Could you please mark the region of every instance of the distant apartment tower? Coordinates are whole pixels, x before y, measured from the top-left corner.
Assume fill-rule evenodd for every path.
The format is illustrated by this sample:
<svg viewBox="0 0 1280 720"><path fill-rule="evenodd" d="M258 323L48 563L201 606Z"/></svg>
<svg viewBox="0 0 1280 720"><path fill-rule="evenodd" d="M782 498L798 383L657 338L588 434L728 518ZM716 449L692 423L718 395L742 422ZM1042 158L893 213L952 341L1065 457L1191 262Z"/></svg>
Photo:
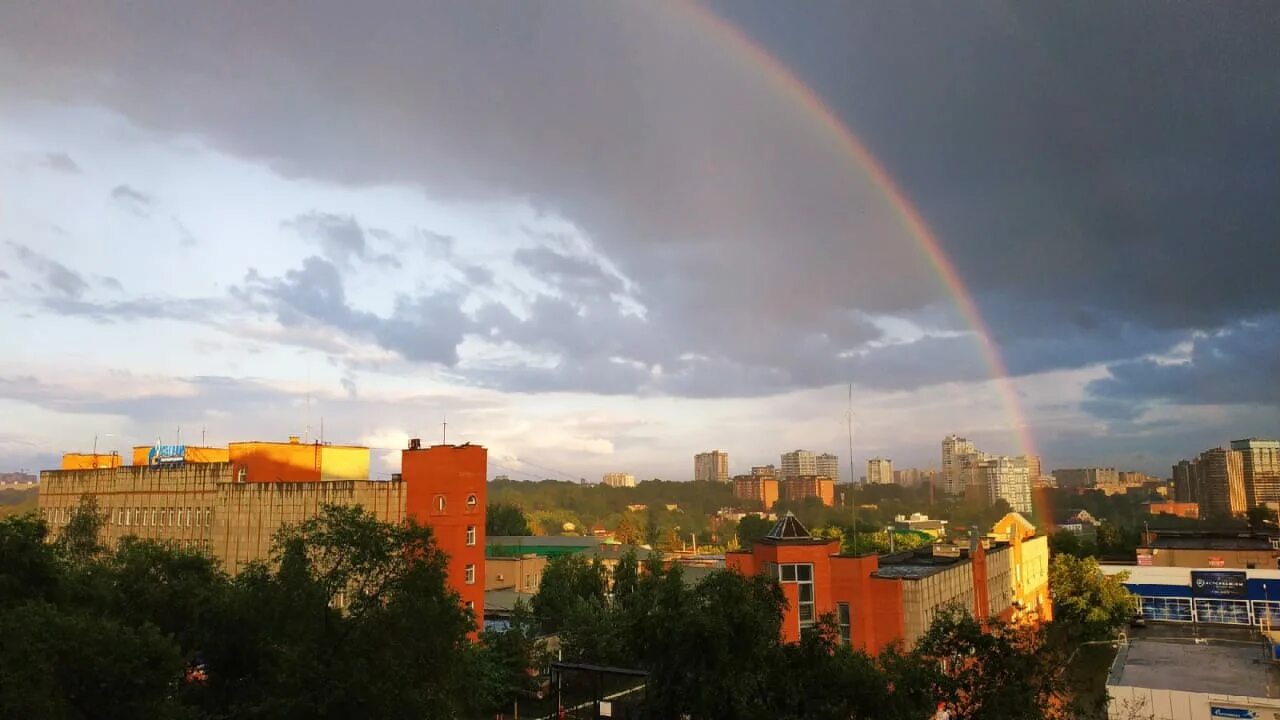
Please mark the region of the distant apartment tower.
<svg viewBox="0 0 1280 720"><path fill-rule="evenodd" d="M822 454L817 456L815 460L816 466L816 475L827 477L835 482L839 482L840 476L840 463L839 456L834 454Z"/></svg>
<svg viewBox="0 0 1280 720"><path fill-rule="evenodd" d="M867 461L867 472L866 476L868 484L893 484L895 480L891 459L879 457L875 457Z"/></svg>
<svg viewBox="0 0 1280 720"><path fill-rule="evenodd" d="M1230 445L1232 450L1240 452L1242 459L1244 479L1250 507L1267 503L1275 504L1280 503L1280 441L1250 438L1232 441Z"/></svg>
<svg viewBox="0 0 1280 720"><path fill-rule="evenodd" d="M818 474L816 456L812 451L798 450L782 454L780 458L780 479L785 479L803 476L813 476Z"/></svg>
<svg viewBox="0 0 1280 720"><path fill-rule="evenodd" d="M750 473L751 477L777 479L778 477L777 469L771 463L770 465L758 466L753 466Z"/></svg>
<svg viewBox="0 0 1280 720"><path fill-rule="evenodd" d="M1216 448L1202 452L1197 461L1197 475L1200 481L1201 498L1199 502L1203 516L1243 515L1248 508L1248 501L1244 475L1243 457L1241 451Z"/></svg>
<svg viewBox="0 0 1280 720"><path fill-rule="evenodd" d="M636 481L634 475L629 473L613 472L611 473L605 473L602 478L602 484L611 487L636 487Z"/></svg>
<svg viewBox="0 0 1280 720"><path fill-rule="evenodd" d="M976 452L974 444L970 441L952 434L942 440L942 478L944 490L950 494L959 494L964 490L963 465L966 458Z"/></svg>
<svg viewBox="0 0 1280 720"><path fill-rule="evenodd" d="M1077 468L1053 470L1053 476L1057 482L1059 488L1068 489L1079 489L1116 486L1120 485L1119 472L1114 468L1098 468Z"/></svg>
<svg viewBox="0 0 1280 720"><path fill-rule="evenodd" d="M1043 469L1041 457L1038 455L1025 455L1020 457L1022 461L1026 466L1029 479L1033 484L1042 476Z"/></svg>
<svg viewBox="0 0 1280 720"><path fill-rule="evenodd" d="M1174 486L1174 496L1176 501L1180 503L1198 503L1200 499L1198 468L1197 462L1193 460L1182 460L1172 467L1172 475Z"/></svg>
<svg viewBox="0 0 1280 720"><path fill-rule="evenodd" d="M695 481L728 483L729 479L728 462L728 453L717 450L695 454L694 462L694 477Z"/></svg>
<svg viewBox="0 0 1280 720"><path fill-rule="evenodd" d="M770 511L779 498L779 482L773 475L739 475L733 479L734 498L740 502L754 504L758 503L761 509L766 512Z"/></svg>
<svg viewBox="0 0 1280 720"><path fill-rule="evenodd" d="M999 499L1005 500L1013 511L1021 513L1030 513L1032 509L1030 476L1025 458L1020 458L999 456L987 459L979 463L980 483L986 486L989 504Z"/></svg>

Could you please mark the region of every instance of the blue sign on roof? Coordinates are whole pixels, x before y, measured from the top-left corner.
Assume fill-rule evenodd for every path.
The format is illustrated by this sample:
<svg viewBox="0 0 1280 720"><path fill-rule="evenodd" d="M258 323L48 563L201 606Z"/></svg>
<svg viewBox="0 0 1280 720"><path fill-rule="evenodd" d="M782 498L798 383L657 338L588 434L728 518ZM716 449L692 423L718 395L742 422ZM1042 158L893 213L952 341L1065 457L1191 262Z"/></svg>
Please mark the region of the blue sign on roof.
<svg viewBox="0 0 1280 720"><path fill-rule="evenodd" d="M1211 706L1211 717L1218 718L1231 718L1249 720L1255 719L1258 716L1252 711L1244 708Z"/></svg>
<svg viewBox="0 0 1280 720"><path fill-rule="evenodd" d="M185 459L185 445L161 445L157 444L151 448L148 454L148 464L153 465L165 465L182 463Z"/></svg>

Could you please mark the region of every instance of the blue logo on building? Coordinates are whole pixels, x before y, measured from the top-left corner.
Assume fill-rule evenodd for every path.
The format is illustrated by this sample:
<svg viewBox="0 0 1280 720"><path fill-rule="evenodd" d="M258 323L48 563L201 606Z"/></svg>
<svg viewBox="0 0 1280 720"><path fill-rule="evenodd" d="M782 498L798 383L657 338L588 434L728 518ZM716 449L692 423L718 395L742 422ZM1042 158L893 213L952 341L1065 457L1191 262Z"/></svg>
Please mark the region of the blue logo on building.
<svg viewBox="0 0 1280 720"><path fill-rule="evenodd" d="M1257 717L1253 711L1243 708L1211 706L1211 717L1216 718L1231 718L1247 720L1251 720Z"/></svg>
<svg viewBox="0 0 1280 720"><path fill-rule="evenodd" d="M1191 584L1192 594L1199 597L1244 597L1246 593L1246 573L1242 571L1191 571Z"/></svg>
<svg viewBox="0 0 1280 720"><path fill-rule="evenodd" d="M148 464L153 465L169 465L182 463L185 459L185 445L161 445L157 444L148 451Z"/></svg>

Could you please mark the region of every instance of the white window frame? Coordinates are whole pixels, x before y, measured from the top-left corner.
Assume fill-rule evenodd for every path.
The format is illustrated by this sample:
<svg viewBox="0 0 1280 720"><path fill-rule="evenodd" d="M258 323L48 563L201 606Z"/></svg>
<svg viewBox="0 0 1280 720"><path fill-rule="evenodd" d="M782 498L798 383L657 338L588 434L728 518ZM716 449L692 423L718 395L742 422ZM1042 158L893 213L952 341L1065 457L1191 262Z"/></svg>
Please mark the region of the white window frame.
<svg viewBox="0 0 1280 720"><path fill-rule="evenodd" d="M472 547L476 545L478 532L477 531L477 526L473 525L468 525L466 528L466 535L465 544Z"/></svg>
<svg viewBox="0 0 1280 720"><path fill-rule="evenodd" d="M466 564L464 572L464 580L465 584L472 585L476 583L476 566L473 564Z"/></svg>

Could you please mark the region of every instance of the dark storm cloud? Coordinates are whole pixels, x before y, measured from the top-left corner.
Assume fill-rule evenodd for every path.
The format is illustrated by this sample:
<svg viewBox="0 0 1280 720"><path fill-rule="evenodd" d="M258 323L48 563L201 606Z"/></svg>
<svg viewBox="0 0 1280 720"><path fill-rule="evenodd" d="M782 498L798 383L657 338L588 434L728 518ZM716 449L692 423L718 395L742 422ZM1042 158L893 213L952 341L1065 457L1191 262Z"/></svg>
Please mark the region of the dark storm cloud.
<svg viewBox="0 0 1280 720"><path fill-rule="evenodd" d="M417 296L400 295L395 301L393 312L387 318L353 308L348 304L339 270L331 261L313 255L305 259L300 269L288 270L282 278L265 278L251 269L243 285L232 290L233 295L263 312L270 313L285 327L313 326L331 328L354 337L370 340L413 361L438 363L450 367L458 362L457 347L469 328L469 321L460 308L462 298L455 293L441 292Z"/></svg>
<svg viewBox="0 0 1280 720"><path fill-rule="evenodd" d="M319 244L326 258L341 266L350 267L356 261L377 263L393 267L401 267L394 255L376 252L369 244L364 228L351 216L313 211L283 223L301 235Z"/></svg>
<svg viewBox="0 0 1280 720"><path fill-rule="evenodd" d="M63 264L44 255L22 244L7 240L6 244L17 259L30 271L35 275L39 285L53 297L65 300L77 300L89 289L89 285L82 275Z"/></svg>
<svg viewBox="0 0 1280 720"><path fill-rule="evenodd" d="M199 134L222 150L270 163L285 174L362 185L411 182L437 198L477 202L520 201L573 222L620 274L644 318L625 313L610 299L620 279L553 249L531 250L519 261L555 288L556 297L536 298L527 317L493 315L474 332L564 358L558 371L529 369L528 386L653 384L692 395L736 394L835 381L852 374L870 387L908 387L985 375L966 339L932 340L850 354L877 336L862 314L912 316L948 300L921 253L876 189L797 101L778 93L757 67L699 24L658 4L388 4L376 11L335 2L295 14L271 4L231 13L216 5L58 7L54 2L0 8L0 24L30 30L10 35L0 47L1 88L102 103L155 130ZM1066 5L944 2L814 5L800 15L775 2L738 3L721 8L801 73L868 143L932 226L974 294L1015 374L1107 362L1163 350L1193 329L1213 329L1279 306L1280 160L1280 15L1264 3ZM276 303L282 317L314 319L286 301L312 301L345 331L402 345L419 336L410 318L372 318L288 282L259 279L255 293ZM459 331L441 331L422 357L443 359ZM73 11L86 20L70 28L49 20ZM452 254L452 243L428 243L428 252Z"/></svg>
<svg viewBox="0 0 1280 720"><path fill-rule="evenodd" d="M122 207L139 216L148 217L155 200L152 196L127 185L117 185L111 192L111 197Z"/></svg>
<svg viewBox="0 0 1280 720"><path fill-rule="evenodd" d="M47 168L61 172L71 174L80 174L80 167L69 155L63 152L46 153L41 161L41 165Z"/></svg>
<svg viewBox="0 0 1280 720"><path fill-rule="evenodd" d="M1280 385L1275 381L1280 375L1280 315L1273 314L1235 323L1225 329L1202 335L1194 339L1189 357L1184 361L1174 362L1143 359L1120 362L1108 366L1109 377L1093 381L1087 388L1089 398L1084 405L1087 410L1102 417L1127 419L1139 416L1144 408L1154 402L1194 405L1263 405L1280 406Z"/></svg>

